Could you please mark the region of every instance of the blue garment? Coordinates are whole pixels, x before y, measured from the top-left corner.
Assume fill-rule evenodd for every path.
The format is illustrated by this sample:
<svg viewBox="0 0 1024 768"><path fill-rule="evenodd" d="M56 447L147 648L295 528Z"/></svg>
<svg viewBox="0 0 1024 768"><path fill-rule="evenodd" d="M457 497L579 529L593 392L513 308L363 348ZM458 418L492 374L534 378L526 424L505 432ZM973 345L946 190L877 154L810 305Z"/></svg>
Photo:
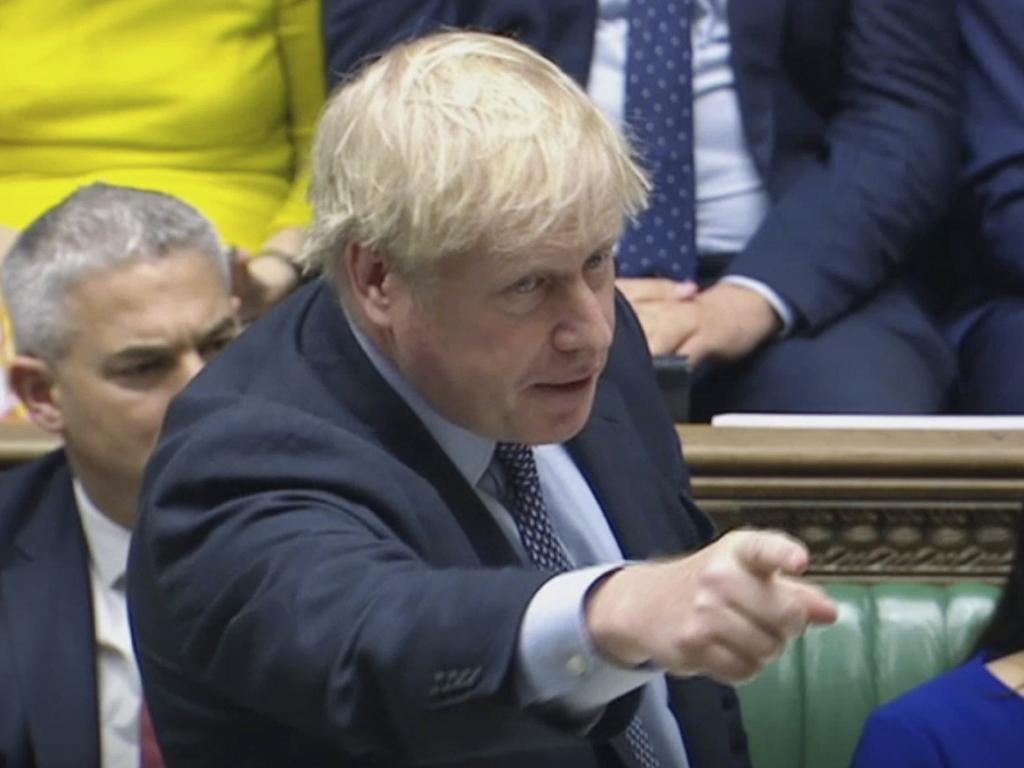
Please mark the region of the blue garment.
<svg viewBox="0 0 1024 768"><path fill-rule="evenodd" d="M926 683L879 708L868 720L853 760L851 768L987 768L1019 768L1024 762L1024 696L1008 688L987 670L984 657L979 655L968 662Z"/></svg>
<svg viewBox="0 0 1024 768"><path fill-rule="evenodd" d="M61 768L65 766L100 768L100 735L97 696L96 653L89 573L89 555L74 497L71 472L63 450L58 450L0 476L0 766L7 768Z"/></svg>
<svg viewBox="0 0 1024 768"><path fill-rule="evenodd" d="M952 268L945 271L955 307L950 318L948 334L958 348L962 377L959 408L972 413L1024 413L1024 390L1019 385L1024 368L1018 342L1024 332L1024 178L1024 17L1019 0L959 0L958 8L965 67L964 148L964 187Z"/></svg>

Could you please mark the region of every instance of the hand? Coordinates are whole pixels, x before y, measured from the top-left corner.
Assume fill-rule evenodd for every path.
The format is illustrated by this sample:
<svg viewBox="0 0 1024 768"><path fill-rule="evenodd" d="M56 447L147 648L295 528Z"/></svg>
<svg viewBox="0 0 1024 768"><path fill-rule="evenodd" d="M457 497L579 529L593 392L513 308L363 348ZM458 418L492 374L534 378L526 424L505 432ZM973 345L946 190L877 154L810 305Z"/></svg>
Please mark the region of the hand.
<svg viewBox="0 0 1024 768"><path fill-rule="evenodd" d="M240 302L239 316L243 325L248 325L267 311L297 287L300 281L296 268L288 261L275 255L276 253L297 254L301 251L305 238L305 231L301 228L293 227L280 230L267 239L259 253L251 255L241 250L236 250L236 258L233 264L233 292Z"/></svg>
<svg viewBox="0 0 1024 768"><path fill-rule="evenodd" d="M745 287L725 282L719 282L698 294L691 303L695 312L691 332L671 352L689 357L693 366L708 358L725 361L735 361L743 358L780 330L782 321L767 300L757 292Z"/></svg>
<svg viewBox="0 0 1024 768"><path fill-rule="evenodd" d="M586 610L587 626L599 652L618 663L631 666L652 662L674 675L705 674L726 682L739 682L752 677L810 624L830 623L836 619L836 607L819 588L796 578L808 566L808 550L799 542L781 533L744 530L732 532L692 555L671 560L627 566L600 582L588 599Z"/></svg>
<svg viewBox="0 0 1024 768"><path fill-rule="evenodd" d="M299 277L295 268L285 261L270 253L257 255L250 257L241 251L233 264L233 292L240 302L239 316L243 325L249 325L291 292L299 284Z"/></svg>
<svg viewBox="0 0 1024 768"><path fill-rule="evenodd" d="M645 334L652 355L672 354L693 331L693 312L687 303L697 295L698 287L693 281L678 282L657 278L620 278L616 284L636 313Z"/></svg>

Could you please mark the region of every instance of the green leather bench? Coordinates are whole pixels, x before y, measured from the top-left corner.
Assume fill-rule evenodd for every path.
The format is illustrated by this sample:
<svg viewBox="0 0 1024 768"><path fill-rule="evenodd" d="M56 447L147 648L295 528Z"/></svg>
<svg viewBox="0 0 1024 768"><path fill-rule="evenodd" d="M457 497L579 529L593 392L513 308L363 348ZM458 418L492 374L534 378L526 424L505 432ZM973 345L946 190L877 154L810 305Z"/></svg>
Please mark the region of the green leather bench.
<svg viewBox="0 0 1024 768"><path fill-rule="evenodd" d="M948 587L906 583L886 583L875 586L832 584L825 588L839 604L839 619L833 626L811 629L753 681L739 687L739 694L755 768L847 768L865 719L875 707L962 661L992 610L999 591L994 585L964 581Z"/></svg>

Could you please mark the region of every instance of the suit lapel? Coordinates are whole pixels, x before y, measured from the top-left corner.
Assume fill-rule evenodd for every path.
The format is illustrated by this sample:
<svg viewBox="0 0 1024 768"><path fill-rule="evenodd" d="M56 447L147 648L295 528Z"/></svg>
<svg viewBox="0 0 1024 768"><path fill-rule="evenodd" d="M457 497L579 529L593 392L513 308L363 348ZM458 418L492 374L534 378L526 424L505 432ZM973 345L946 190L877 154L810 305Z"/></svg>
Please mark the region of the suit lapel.
<svg viewBox="0 0 1024 768"><path fill-rule="evenodd" d="M681 488L673 488L660 473L653 471L646 458L647 452L629 418L626 406L614 384L603 379L598 386L593 412L584 429L568 445L569 450L598 500L626 558L636 559L672 555L698 544L698 533L689 523L681 501Z"/></svg>
<svg viewBox="0 0 1024 768"><path fill-rule="evenodd" d="M757 166L763 178L767 179L772 160L775 138L775 106L774 90L777 73L781 65L780 50L788 0L729 0L727 6L730 31L731 60L745 133Z"/></svg>
<svg viewBox="0 0 1024 768"><path fill-rule="evenodd" d="M608 381L602 381L599 387L592 416L585 428L569 445L569 449L600 503L627 558L634 559L671 556L700 545L701 539L681 501L682 489L675 488L645 460L646 450L630 422L627 409L616 387ZM724 697L732 694L706 679L697 678L689 680L670 680L670 706L685 735L688 754L692 765L724 765L733 762L727 748L736 738L726 732L723 717L707 718L708 713L722 711ZM623 734L610 741L624 765L638 768Z"/></svg>
<svg viewBox="0 0 1024 768"><path fill-rule="evenodd" d="M12 560L0 575L2 592L12 611L8 623L20 676L19 680L38 768L58 768L69 764L89 768L99 765L99 753L96 657L87 552L72 492L70 474L65 465L57 472L18 536Z"/></svg>

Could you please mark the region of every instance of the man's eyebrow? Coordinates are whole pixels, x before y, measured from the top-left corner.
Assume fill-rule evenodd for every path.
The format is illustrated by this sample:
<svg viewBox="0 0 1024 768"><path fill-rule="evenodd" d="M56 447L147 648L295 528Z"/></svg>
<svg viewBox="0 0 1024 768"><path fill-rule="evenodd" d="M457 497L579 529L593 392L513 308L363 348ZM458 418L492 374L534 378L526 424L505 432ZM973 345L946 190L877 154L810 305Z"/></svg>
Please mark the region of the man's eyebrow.
<svg viewBox="0 0 1024 768"><path fill-rule="evenodd" d="M124 348L112 354L103 362L103 366L107 368L142 361L151 361L171 357L174 352L172 345L159 343L151 344L135 344Z"/></svg>
<svg viewBox="0 0 1024 768"><path fill-rule="evenodd" d="M236 316L231 312L222 318L205 331L202 337L205 340L218 337L228 332L233 332L238 330L238 324Z"/></svg>
<svg viewBox="0 0 1024 768"><path fill-rule="evenodd" d="M168 343L157 342L149 344L145 343L133 344L115 352L107 359L106 363L114 363L131 362L142 359L151 359L165 356L174 352L176 346ZM237 322L235 316L229 313L208 328L202 335L202 341L209 341L237 328Z"/></svg>

